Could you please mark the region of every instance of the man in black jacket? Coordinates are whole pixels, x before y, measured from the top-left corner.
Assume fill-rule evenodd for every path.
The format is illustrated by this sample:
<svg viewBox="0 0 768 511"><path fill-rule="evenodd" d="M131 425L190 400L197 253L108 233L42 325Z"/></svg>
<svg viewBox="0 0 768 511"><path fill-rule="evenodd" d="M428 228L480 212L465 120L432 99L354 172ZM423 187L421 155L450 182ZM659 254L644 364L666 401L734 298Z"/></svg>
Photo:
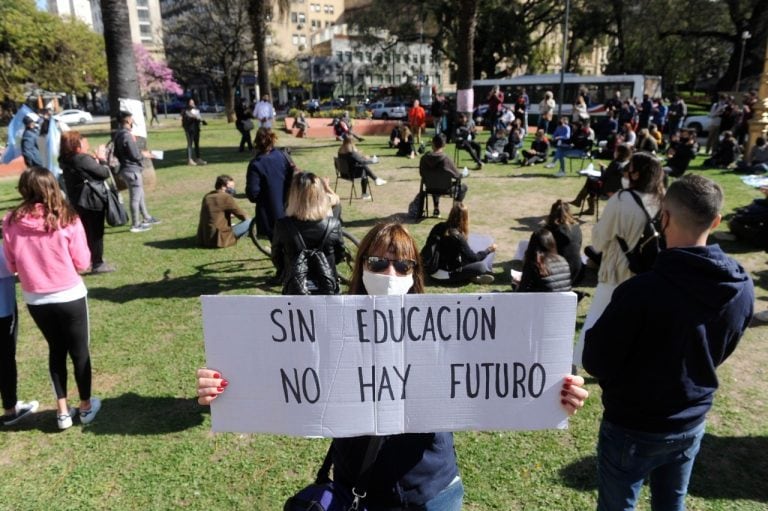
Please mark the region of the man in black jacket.
<svg viewBox="0 0 768 511"><path fill-rule="evenodd" d="M453 162L444 152L446 141L442 134L436 134L432 140L432 151L422 156L419 163L420 174L423 180L428 183L430 180L429 176L436 174L447 173L454 179L459 180L459 184L455 190L455 194L453 198L455 202L462 202L467 192L467 186L460 182L461 177L466 177L468 173L460 173ZM433 216L440 217L439 206L440 194L432 194L434 207Z"/></svg>
<svg viewBox="0 0 768 511"><path fill-rule="evenodd" d="M750 277L738 263L724 254L718 245L706 245L708 233L720 223L723 194L719 185L699 175L690 175L674 181L663 201L661 219L668 249L659 254L651 271L635 276L618 287L603 315L586 334L583 361L584 368L598 380L603 392L604 411L598 442L598 510L634 509L643 480L650 475L652 509L684 510L686 493L694 461L704 434L705 419L718 385L716 369L734 350L753 314L754 288Z"/></svg>

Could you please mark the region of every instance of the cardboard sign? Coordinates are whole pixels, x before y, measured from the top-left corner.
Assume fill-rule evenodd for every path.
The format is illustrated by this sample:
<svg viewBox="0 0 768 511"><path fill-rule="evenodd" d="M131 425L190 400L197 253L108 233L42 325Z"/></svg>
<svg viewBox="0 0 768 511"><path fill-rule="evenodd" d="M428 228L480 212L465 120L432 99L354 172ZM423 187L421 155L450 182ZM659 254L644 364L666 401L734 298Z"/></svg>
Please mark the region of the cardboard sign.
<svg viewBox="0 0 768 511"><path fill-rule="evenodd" d="M577 297L572 293L512 294L471 294L384 296L202 296L207 367L215 368L230 382L226 390L211 405L213 431L280 433L290 435L335 437L466 430L526 430L567 427L567 414L560 404L561 379L570 372Z"/></svg>

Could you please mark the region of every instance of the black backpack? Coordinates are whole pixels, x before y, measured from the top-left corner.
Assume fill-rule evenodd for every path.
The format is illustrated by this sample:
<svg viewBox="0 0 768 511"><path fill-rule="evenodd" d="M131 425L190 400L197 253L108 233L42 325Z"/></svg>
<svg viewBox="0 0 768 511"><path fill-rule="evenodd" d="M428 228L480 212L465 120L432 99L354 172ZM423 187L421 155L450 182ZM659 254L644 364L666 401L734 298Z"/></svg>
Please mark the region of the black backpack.
<svg viewBox="0 0 768 511"><path fill-rule="evenodd" d="M728 219L728 225L731 232L739 239L759 248L768 249L768 200L762 199L756 199L750 204L736 210L735 214Z"/></svg>
<svg viewBox="0 0 768 511"><path fill-rule="evenodd" d="M431 275L440 269L440 257L438 247L441 236L429 233L432 234L429 236L425 245L420 252L420 256L424 270L425 275Z"/></svg>
<svg viewBox="0 0 768 511"><path fill-rule="evenodd" d="M307 248L303 238L293 222L289 222L293 229L300 250L291 263L285 270L282 295L328 295L339 294L339 285L334 276L336 271L331 265L322 249L330 234L330 221L326 225L323 236L317 248L313 249Z"/></svg>
<svg viewBox="0 0 768 511"><path fill-rule="evenodd" d="M629 268L633 273L638 274L649 271L652 267L658 254L666 247L664 238L661 234L660 219L660 210L652 219L644 206L640 197L633 190L623 190L618 193L629 192L632 197L645 214L646 220L642 235L636 245L630 250L626 242L623 238L617 236L617 240L622 250L626 256L629 262Z"/></svg>

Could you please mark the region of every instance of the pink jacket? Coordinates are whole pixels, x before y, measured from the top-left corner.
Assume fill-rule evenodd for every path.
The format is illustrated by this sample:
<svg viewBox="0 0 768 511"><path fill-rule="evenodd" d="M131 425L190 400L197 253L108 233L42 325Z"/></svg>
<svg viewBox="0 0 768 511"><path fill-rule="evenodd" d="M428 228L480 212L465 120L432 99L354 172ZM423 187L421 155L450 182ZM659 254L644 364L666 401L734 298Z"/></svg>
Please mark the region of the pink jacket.
<svg viewBox="0 0 768 511"><path fill-rule="evenodd" d="M22 289L26 292L39 293L51 293L70 289L82 281L78 271L85 271L90 265L90 254L83 226L78 217L70 226L46 233L42 216L35 217L28 215L11 223L9 219L12 213L8 213L3 220L3 249L9 271L18 274ZM38 211L42 214L43 206L38 204Z"/></svg>

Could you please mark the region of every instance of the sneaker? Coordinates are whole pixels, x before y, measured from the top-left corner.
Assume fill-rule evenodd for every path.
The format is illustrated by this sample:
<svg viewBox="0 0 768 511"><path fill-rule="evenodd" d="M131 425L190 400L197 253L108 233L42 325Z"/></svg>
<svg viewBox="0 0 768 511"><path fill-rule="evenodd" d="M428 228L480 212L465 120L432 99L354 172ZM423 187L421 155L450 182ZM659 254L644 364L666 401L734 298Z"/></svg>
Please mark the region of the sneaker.
<svg viewBox="0 0 768 511"><path fill-rule="evenodd" d="M555 167L555 163L553 162L552 162L544 165L545 168L553 168Z"/></svg>
<svg viewBox="0 0 768 511"><path fill-rule="evenodd" d="M146 220L142 223L149 225L158 224L162 223L160 222L162 221L154 217L150 216L149 218L145 219Z"/></svg>
<svg viewBox="0 0 768 511"><path fill-rule="evenodd" d="M187 164L190 166L196 166L197 164L195 160L189 159Z"/></svg>
<svg viewBox="0 0 768 511"><path fill-rule="evenodd" d="M197 165L202 166L207 165L207 161L203 160L199 158L195 160L195 162Z"/></svg>
<svg viewBox="0 0 768 511"><path fill-rule="evenodd" d="M32 413L36 412L39 406L39 401L31 401L27 402L23 401L18 401L15 406L15 412L12 414L7 414L0 417L0 423L5 426L10 426L14 425L25 418L30 416Z"/></svg>
<svg viewBox="0 0 768 511"><path fill-rule="evenodd" d="M439 209L435 208L433 211L433 217L438 217L440 216L440 212Z"/></svg>
<svg viewBox="0 0 768 511"><path fill-rule="evenodd" d="M482 170L483 168L483 163L481 162L479 162L475 168L474 170Z"/></svg>
<svg viewBox="0 0 768 511"><path fill-rule="evenodd" d="M489 274L480 274L482 275L478 275L473 279L476 284L487 285L493 283L495 279L493 275Z"/></svg>
<svg viewBox="0 0 768 511"><path fill-rule="evenodd" d="M144 232L151 229L151 225L144 223L142 224L133 226L130 228L130 232L133 233L137 233Z"/></svg>
<svg viewBox="0 0 768 511"><path fill-rule="evenodd" d="M376 178L375 183L377 186L381 186L387 183L387 181L381 178Z"/></svg>
<svg viewBox="0 0 768 511"><path fill-rule="evenodd" d="M363 194L361 198L364 201L372 201L372 196L368 193L364 194Z"/></svg>
<svg viewBox="0 0 768 511"><path fill-rule="evenodd" d="M96 265L92 267L91 272L93 274L109 273L116 271L115 267L105 262Z"/></svg>
<svg viewBox="0 0 768 511"><path fill-rule="evenodd" d="M565 177L566 175L565 171L561 170L554 175L557 177Z"/></svg>
<svg viewBox="0 0 768 511"><path fill-rule="evenodd" d="M101 400L96 397L91 397L91 408L86 411L80 410L80 419L82 424L89 424L93 421L100 410L101 406Z"/></svg>
<svg viewBox="0 0 768 511"><path fill-rule="evenodd" d="M59 430L64 430L69 428L73 425L72 419L77 413L77 408L69 408L69 413L63 414L57 414L57 422Z"/></svg>

